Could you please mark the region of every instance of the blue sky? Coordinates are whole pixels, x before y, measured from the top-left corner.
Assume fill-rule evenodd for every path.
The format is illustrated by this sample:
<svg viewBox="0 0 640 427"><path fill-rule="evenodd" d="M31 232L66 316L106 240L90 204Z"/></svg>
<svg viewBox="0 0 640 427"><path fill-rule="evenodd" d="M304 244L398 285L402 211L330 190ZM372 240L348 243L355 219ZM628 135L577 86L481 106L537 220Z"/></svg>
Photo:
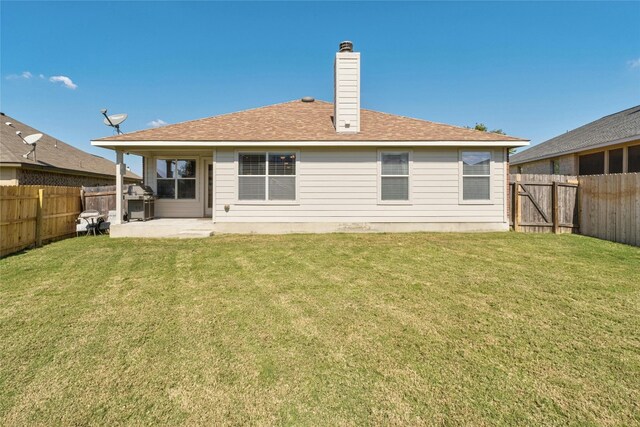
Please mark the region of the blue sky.
<svg viewBox="0 0 640 427"><path fill-rule="evenodd" d="M357 3L73 2L0 2L0 110L77 147L113 159L113 152L90 147L90 139L110 135L110 130L102 124L99 109L107 107L111 113L128 112L129 118L123 125L125 132L150 127L153 120L174 123L309 96L332 101L334 54L340 41L351 40L362 56L362 107L457 125L472 125L481 121L491 128L502 128L509 134L529 138L534 144L615 111L640 104L640 2L568 3L481 2L459 3ZM131 158L133 169L139 171L139 162Z"/></svg>

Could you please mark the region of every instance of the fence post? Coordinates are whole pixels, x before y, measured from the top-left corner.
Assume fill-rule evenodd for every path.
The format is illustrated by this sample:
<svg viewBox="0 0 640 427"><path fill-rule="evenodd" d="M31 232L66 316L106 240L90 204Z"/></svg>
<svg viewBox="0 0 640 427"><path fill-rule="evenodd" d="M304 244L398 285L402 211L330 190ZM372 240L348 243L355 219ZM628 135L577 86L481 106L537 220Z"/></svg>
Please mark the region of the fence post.
<svg viewBox="0 0 640 427"><path fill-rule="evenodd" d="M36 219L36 247L42 246L42 239L43 217L43 207L44 189L38 189L38 197Z"/></svg>
<svg viewBox="0 0 640 427"><path fill-rule="evenodd" d="M514 232L519 232L520 224L521 220L520 205L519 189L520 183L520 174L517 174L515 179L514 188L514 204L513 213L514 217L513 222L513 226Z"/></svg>
<svg viewBox="0 0 640 427"><path fill-rule="evenodd" d="M553 211L552 209L553 232L556 234L560 233L559 232L559 186L557 181L553 181L553 184L552 191L553 189L552 202Z"/></svg>

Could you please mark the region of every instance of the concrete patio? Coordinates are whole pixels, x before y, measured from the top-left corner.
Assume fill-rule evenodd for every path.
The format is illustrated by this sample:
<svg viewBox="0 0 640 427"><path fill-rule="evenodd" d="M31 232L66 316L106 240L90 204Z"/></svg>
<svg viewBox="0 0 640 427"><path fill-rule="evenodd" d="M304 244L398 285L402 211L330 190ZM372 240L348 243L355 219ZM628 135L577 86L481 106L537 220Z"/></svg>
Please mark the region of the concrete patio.
<svg viewBox="0 0 640 427"><path fill-rule="evenodd" d="M210 218L162 218L145 221L135 221L119 224L112 224L110 228L110 236L116 238L124 237L153 238L204 238L213 235L214 231L214 224Z"/></svg>

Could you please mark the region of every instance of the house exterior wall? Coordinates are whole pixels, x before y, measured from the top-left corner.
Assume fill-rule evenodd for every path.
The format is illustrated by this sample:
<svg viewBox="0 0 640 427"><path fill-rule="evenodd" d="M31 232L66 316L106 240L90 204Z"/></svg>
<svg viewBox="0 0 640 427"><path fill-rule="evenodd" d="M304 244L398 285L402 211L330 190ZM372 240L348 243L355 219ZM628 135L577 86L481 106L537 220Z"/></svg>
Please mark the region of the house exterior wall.
<svg viewBox="0 0 640 427"><path fill-rule="evenodd" d="M160 153L148 153L144 154L144 166L143 175L145 184L150 186L157 193L157 185L156 162L160 159L193 159L197 161L196 168L196 198L191 200L173 199L157 199L155 202L155 216L161 218L201 218L206 216L205 206L206 200L206 175L207 165L213 161L213 151L206 152L181 150L179 153L168 151Z"/></svg>
<svg viewBox="0 0 640 427"><path fill-rule="evenodd" d="M577 175L578 171L577 157L576 153L567 155L556 157L515 165L510 165L510 173L535 174L552 174L552 160L558 160L560 169L559 172L560 175Z"/></svg>
<svg viewBox="0 0 640 427"><path fill-rule="evenodd" d="M0 185L18 185L18 182L16 172L17 168L13 167L0 167Z"/></svg>
<svg viewBox="0 0 640 427"><path fill-rule="evenodd" d="M491 203L469 204L461 201L460 149L454 148L376 149L378 148L306 148L298 151L297 178L297 201L274 203L237 201L237 153L258 150L217 149L215 155L215 171L214 220L221 230L237 231L246 230L260 232L262 224L279 224L285 228L303 231L309 230L303 227L297 229L290 225L299 223L323 225L322 230L366 228L373 224L406 224L385 229L392 231L423 229L444 230L508 230L506 214L506 150L502 148L478 150L492 152L491 181ZM379 151L410 151L412 158L410 168L410 201L401 203L379 202ZM437 224L429 227L415 227L416 224ZM224 206L229 205L228 213Z"/></svg>
<svg viewBox="0 0 640 427"><path fill-rule="evenodd" d="M381 231L462 231L509 230L505 203L507 165L505 148L483 148L476 151L490 151L492 155L491 174L491 202L473 203L461 201L461 178L460 149L435 147L378 149L374 147L358 148L317 148L287 149L273 147L262 149L219 148L212 152L189 152L182 150L179 155L169 151L145 154L145 183L157 191L155 166L158 158L197 159L196 182L196 200L156 200L155 209L156 216L161 218L200 217L212 216L218 232L270 232ZM239 201L237 196L238 186L238 152L297 151L296 177L297 200L292 202ZM409 184L411 201L395 203L379 201L379 151L409 151L411 155ZM207 166L213 162L213 213L207 213Z"/></svg>

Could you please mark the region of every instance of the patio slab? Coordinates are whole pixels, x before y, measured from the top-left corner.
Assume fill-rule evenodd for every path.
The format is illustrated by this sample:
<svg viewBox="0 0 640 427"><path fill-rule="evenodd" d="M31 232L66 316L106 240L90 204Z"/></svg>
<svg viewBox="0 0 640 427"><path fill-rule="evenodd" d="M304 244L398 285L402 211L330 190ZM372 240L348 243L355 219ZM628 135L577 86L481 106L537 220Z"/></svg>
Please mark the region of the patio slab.
<svg viewBox="0 0 640 427"><path fill-rule="evenodd" d="M110 236L114 238L128 237L141 238L203 238L208 237L214 234L214 224L210 218L162 218L146 221L136 221L120 224L112 224L110 230Z"/></svg>

